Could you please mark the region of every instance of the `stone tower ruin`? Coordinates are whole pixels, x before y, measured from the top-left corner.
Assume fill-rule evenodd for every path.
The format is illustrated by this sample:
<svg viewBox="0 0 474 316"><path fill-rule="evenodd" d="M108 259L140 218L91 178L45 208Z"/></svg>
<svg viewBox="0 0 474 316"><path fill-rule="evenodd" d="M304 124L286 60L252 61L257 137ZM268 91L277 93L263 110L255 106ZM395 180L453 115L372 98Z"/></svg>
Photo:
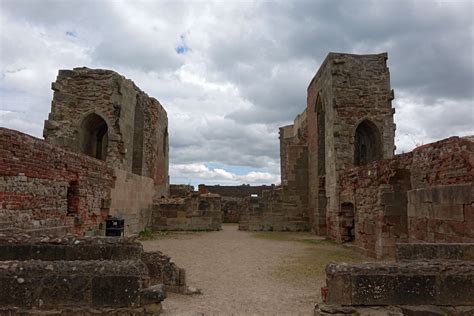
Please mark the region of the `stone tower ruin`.
<svg viewBox="0 0 474 316"><path fill-rule="evenodd" d="M167 195L168 189L168 121L166 112L158 101L142 91L130 80L113 71L108 70L81 68L75 68L71 70L60 70L56 81L51 85L54 91L51 112L45 123L43 135L46 141L77 152L81 152L98 159L106 161L108 165L116 169L153 179L155 187L155 196Z"/></svg>
<svg viewBox="0 0 474 316"><path fill-rule="evenodd" d="M390 74L386 64L387 54L361 55L334 53L329 53L307 88L307 109L297 117L294 124L280 129L282 169L282 183L287 183L288 170L293 168L287 159L294 145L307 146L308 156L308 214L315 232L319 235L326 235L326 225L330 218L330 213L340 213L339 194L340 190L338 177L340 172L351 166L362 165L381 159L391 158L394 153L394 136L395 126L393 118L394 110L391 103L394 96L390 86ZM354 210L347 209L347 221L353 221Z"/></svg>

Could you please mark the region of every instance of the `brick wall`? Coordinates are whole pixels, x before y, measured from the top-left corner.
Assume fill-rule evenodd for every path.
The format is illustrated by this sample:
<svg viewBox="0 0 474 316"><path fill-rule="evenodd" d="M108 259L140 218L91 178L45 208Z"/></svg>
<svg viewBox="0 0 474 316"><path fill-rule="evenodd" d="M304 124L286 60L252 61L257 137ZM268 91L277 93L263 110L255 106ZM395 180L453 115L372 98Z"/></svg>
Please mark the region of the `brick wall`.
<svg viewBox="0 0 474 316"><path fill-rule="evenodd" d="M0 222L9 222L15 227L27 229L36 229L54 226L64 226L76 233L97 232L99 225L108 214L110 202L110 189L113 183L113 170L102 161L81 154L73 153L38 139L22 133L0 127Z"/></svg>

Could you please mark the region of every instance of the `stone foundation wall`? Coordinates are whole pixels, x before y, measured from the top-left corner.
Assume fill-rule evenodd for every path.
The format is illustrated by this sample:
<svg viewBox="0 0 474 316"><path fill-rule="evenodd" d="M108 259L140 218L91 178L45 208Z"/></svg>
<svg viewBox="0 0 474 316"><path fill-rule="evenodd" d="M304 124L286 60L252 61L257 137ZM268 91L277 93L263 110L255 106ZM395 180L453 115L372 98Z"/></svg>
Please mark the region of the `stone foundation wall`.
<svg viewBox="0 0 474 316"><path fill-rule="evenodd" d="M215 194L200 194L196 192L185 198L176 198L162 199L155 201L152 212L151 226L153 230L220 230L222 221L221 202L220 196Z"/></svg>
<svg viewBox="0 0 474 316"><path fill-rule="evenodd" d="M146 177L137 175L123 170L114 169L115 180L115 184L111 191L111 196L110 215L125 219L125 234L135 234L139 232L150 225L151 221L151 211L153 204L153 200L155 193L155 188L153 179Z"/></svg>
<svg viewBox="0 0 474 316"><path fill-rule="evenodd" d="M63 234L69 231L80 234L100 234L100 225L109 212L110 200L110 190L113 184L113 170L102 161L81 154L70 152L41 140L22 133L0 127L0 221L4 230L25 229L32 234L36 231Z"/></svg>

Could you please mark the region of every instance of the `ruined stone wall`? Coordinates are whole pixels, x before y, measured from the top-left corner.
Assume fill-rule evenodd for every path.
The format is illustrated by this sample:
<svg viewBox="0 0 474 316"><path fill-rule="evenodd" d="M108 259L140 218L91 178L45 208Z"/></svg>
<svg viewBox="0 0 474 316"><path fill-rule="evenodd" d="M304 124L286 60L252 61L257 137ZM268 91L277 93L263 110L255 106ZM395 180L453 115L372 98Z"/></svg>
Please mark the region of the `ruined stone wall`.
<svg viewBox="0 0 474 316"><path fill-rule="evenodd" d="M275 185L267 186L268 185L257 186L244 185L236 186L223 186L217 185L211 186L209 185L199 184L199 193L208 193L219 194L221 197L222 223L238 223L240 218L241 212L248 204L245 199L252 195L261 196L264 190L271 190Z"/></svg>
<svg viewBox="0 0 474 316"><path fill-rule="evenodd" d="M124 232L126 235L138 233L150 225L153 200L155 193L155 186L153 180L147 177L143 177L123 170L115 169L114 172L115 180L114 185L111 191L111 203L109 213L112 216L124 219Z"/></svg>
<svg viewBox="0 0 474 316"><path fill-rule="evenodd" d="M281 184L286 185L288 180L288 176L291 174L293 166L290 162L288 158L289 153L288 146L295 145L299 145L306 144L307 140L308 132L306 111L302 112L304 113L298 115L295 119L293 125L284 126L279 129L280 149L281 178Z"/></svg>
<svg viewBox="0 0 474 316"><path fill-rule="evenodd" d="M286 145L287 157L286 164L290 167L286 170L288 171L286 185L267 191L263 191L261 196L257 197L250 197L246 198L241 211L239 226L239 230L249 230L256 231L260 230L287 231L306 231L310 229L310 224L307 205L308 197L308 155L307 146L303 145Z"/></svg>
<svg viewBox="0 0 474 316"><path fill-rule="evenodd" d="M239 225L239 230L252 231L310 231L310 223L304 208L301 209L298 202L295 202L295 196L290 194L284 187L278 187L273 190L265 191L258 197L249 197L244 199L240 216Z"/></svg>
<svg viewBox="0 0 474 316"><path fill-rule="evenodd" d="M57 228L63 235L67 230L80 234L94 234L99 232L100 224L108 214L110 202L110 190L113 184L113 170L104 162L82 154L71 152L25 134L0 127L0 221L6 229L20 228L29 230L31 234L36 230L53 232Z"/></svg>
<svg viewBox="0 0 474 316"><path fill-rule="evenodd" d="M354 231L354 244L362 249L369 255L378 257L395 256L395 243L416 240L432 242L472 242L472 190L473 168L471 159L474 147L474 142L455 136L447 139L419 147L412 152L396 156L392 159L376 161L368 165L349 169L342 173L340 177L341 188L339 213L331 213L328 217L328 237L341 242L347 241L349 223L345 211L348 207L352 207Z"/></svg>
<svg viewBox="0 0 474 316"><path fill-rule="evenodd" d="M274 185L268 186L269 185L253 186L248 185L232 186L227 186L215 185L213 186L201 184L199 186L199 192L204 193L209 193L218 194L222 197L247 197L253 194L261 195L262 191L271 189Z"/></svg>
<svg viewBox="0 0 474 316"><path fill-rule="evenodd" d="M158 231L165 230L220 230L222 221L221 202L220 196L216 194L202 194L195 192L184 198L167 198L156 200L153 208L151 222L151 228Z"/></svg>
<svg viewBox="0 0 474 316"><path fill-rule="evenodd" d="M386 65L387 54L361 55L330 53L326 58L308 87L308 101L306 110L307 115L309 163L309 209L313 216L313 228L316 233L322 235L326 233L325 221L326 213L337 213L339 209L339 189L338 176L339 172L353 165L355 161L355 148L356 132L359 125L365 122L372 126L377 140L377 159L393 157L394 147L394 135L393 110L391 104L393 94L390 89L389 71ZM324 189L319 185L324 182Z"/></svg>
<svg viewBox="0 0 474 316"><path fill-rule="evenodd" d="M157 100L149 97L131 81L113 71L96 69L76 68L72 70L60 70L56 81L51 85L54 92L50 117L45 121L44 136L48 142L79 152L85 152L87 145L86 140L92 137L94 142L97 135L89 135L98 123L106 125L105 135L101 140L105 149L104 157L97 157L107 162L112 167L152 178L155 182L156 195L168 195L168 133L166 112Z"/></svg>
<svg viewBox="0 0 474 316"><path fill-rule="evenodd" d="M186 197L194 191L194 187L190 185L171 184L170 187L170 197L174 198L177 197Z"/></svg>

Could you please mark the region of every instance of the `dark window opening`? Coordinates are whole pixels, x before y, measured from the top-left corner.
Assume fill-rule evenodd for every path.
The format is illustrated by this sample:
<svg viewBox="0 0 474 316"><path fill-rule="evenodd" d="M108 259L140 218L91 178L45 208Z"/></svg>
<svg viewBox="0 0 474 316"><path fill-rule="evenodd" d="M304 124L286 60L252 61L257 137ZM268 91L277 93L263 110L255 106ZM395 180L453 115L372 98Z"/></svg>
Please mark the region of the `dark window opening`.
<svg viewBox="0 0 474 316"><path fill-rule="evenodd" d="M318 147L317 151L318 159L318 176L324 176L326 171L325 160L325 154L326 156L325 147L325 112L321 97L318 93L315 109L317 117L317 141Z"/></svg>
<svg viewBox="0 0 474 316"><path fill-rule="evenodd" d="M102 160L106 160L108 141L108 127L105 121L98 114L92 113L87 116L84 120L81 125L80 136L80 148L82 152L92 157Z"/></svg>
<svg viewBox="0 0 474 316"><path fill-rule="evenodd" d="M163 147L163 154L166 158L167 152L166 148L167 150L168 136L168 127L166 127L164 132Z"/></svg>
<svg viewBox="0 0 474 316"><path fill-rule="evenodd" d="M354 205L351 203L342 203L341 206L340 218L341 238L342 242L349 242L354 241L356 236L355 229L355 216Z"/></svg>
<svg viewBox="0 0 474 316"><path fill-rule="evenodd" d="M382 151L381 136L379 131L375 124L368 120L364 120L364 121L360 123L356 130L355 136L354 163L356 165L364 165L382 158Z"/></svg>
<svg viewBox="0 0 474 316"><path fill-rule="evenodd" d="M143 136L144 120L144 116L143 109L138 102L135 107L134 122L133 147L132 164L132 173L139 175L143 175L143 145L144 141Z"/></svg>

